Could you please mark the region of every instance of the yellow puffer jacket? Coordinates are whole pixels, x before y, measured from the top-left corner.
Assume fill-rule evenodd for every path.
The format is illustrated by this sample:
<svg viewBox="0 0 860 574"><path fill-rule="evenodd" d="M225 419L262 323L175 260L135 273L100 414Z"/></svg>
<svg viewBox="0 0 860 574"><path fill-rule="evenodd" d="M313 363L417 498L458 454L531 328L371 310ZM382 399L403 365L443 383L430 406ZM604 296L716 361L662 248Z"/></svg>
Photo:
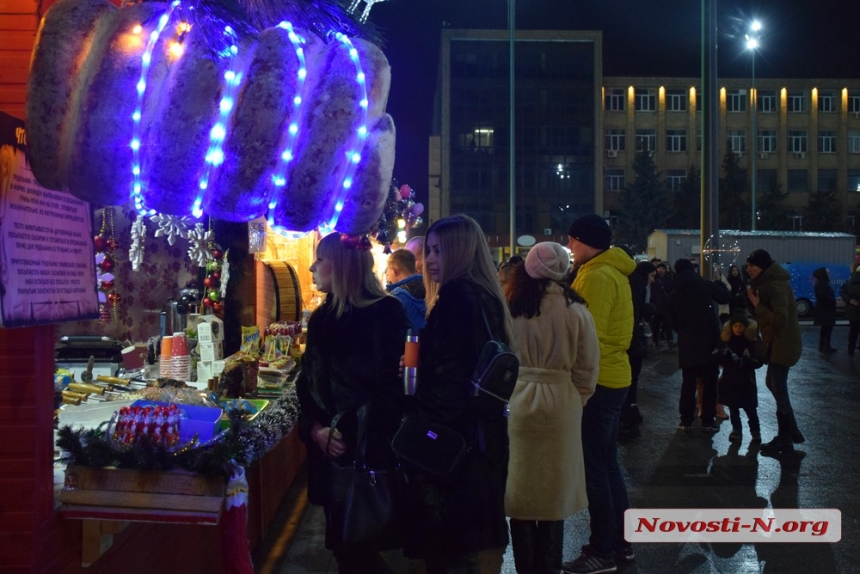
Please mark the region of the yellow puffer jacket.
<svg viewBox="0 0 860 574"><path fill-rule="evenodd" d="M600 356L598 384L610 388L625 388L631 385L631 372L627 352L631 342L634 320L632 297L628 277L635 269L636 262L620 248L613 247L595 256L580 267L572 284L575 291L584 298L594 321L599 342Z"/></svg>

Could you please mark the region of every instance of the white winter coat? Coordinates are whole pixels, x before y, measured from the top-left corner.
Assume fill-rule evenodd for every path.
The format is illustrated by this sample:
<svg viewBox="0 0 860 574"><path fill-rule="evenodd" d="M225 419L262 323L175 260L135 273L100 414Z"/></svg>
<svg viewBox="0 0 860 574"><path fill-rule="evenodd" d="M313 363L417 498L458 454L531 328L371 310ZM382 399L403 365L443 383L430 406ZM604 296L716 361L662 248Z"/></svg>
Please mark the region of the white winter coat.
<svg viewBox="0 0 860 574"><path fill-rule="evenodd" d="M542 303L540 315L529 319L521 316L514 319L514 331L520 362L519 378L510 402L511 412L508 427L510 442L510 458L505 497L506 515L524 520L562 520L586 507L585 477L581 437L582 411L584 404L594 391L599 369L599 345L592 317L584 305L576 303L568 305L561 286L551 283Z"/></svg>

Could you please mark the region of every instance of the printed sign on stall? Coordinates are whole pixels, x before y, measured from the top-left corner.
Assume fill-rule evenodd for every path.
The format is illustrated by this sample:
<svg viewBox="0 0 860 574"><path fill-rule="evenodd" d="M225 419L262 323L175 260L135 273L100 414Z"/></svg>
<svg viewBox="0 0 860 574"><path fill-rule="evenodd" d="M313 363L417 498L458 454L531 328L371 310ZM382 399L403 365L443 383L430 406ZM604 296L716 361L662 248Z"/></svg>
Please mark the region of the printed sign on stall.
<svg viewBox="0 0 860 574"><path fill-rule="evenodd" d="M65 192L45 189L34 178L26 157L26 134L24 122L0 111L0 326L13 327L98 318L98 309L91 209L90 205Z"/></svg>

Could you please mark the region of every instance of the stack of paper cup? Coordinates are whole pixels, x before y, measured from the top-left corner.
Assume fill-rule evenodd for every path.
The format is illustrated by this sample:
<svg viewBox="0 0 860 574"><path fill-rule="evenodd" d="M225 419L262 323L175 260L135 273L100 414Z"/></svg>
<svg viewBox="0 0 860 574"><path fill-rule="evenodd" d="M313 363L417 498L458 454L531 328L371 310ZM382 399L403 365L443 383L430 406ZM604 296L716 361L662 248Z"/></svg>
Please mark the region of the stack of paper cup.
<svg viewBox="0 0 860 574"><path fill-rule="evenodd" d="M189 381L191 373L191 358L189 352L187 335L183 332L177 332L173 334L172 351L172 378L183 381Z"/></svg>
<svg viewBox="0 0 860 574"><path fill-rule="evenodd" d="M159 363L159 376L162 378L173 378L172 358L173 352L173 338L170 336L163 336L161 342L161 349Z"/></svg>

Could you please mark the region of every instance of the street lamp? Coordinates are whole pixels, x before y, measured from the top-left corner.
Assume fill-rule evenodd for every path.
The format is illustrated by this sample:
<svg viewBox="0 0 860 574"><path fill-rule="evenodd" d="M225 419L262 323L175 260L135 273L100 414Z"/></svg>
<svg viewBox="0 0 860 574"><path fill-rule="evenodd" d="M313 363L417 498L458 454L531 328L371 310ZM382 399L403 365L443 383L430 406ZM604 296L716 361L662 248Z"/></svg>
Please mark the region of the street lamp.
<svg viewBox="0 0 860 574"><path fill-rule="evenodd" d="M516 171L515 164L515 150L514 146L515 136L515 36L516 26L515 22L516 0L508 0L509 63L509 231L510 235L509 244L511 258L514 254L515 244L515 203L516 199L515 182Z"/></svg>
<svg viewBox="0 0 860 574"><path fill-rule="evenodd" d="M757 94L755 88L755 57L759 44L760 32L762 28L762 23L758 20L754 20L750 26L750 32L745 35L746 41L746 47L751 51L751 95L750 99L752 108L752 141L751 170L752 174L751 183L751 230L756 231L757 210L756 205L756 183L757 177L756 170L757 148L757 132L756 125L757 103Z"/></svg>

